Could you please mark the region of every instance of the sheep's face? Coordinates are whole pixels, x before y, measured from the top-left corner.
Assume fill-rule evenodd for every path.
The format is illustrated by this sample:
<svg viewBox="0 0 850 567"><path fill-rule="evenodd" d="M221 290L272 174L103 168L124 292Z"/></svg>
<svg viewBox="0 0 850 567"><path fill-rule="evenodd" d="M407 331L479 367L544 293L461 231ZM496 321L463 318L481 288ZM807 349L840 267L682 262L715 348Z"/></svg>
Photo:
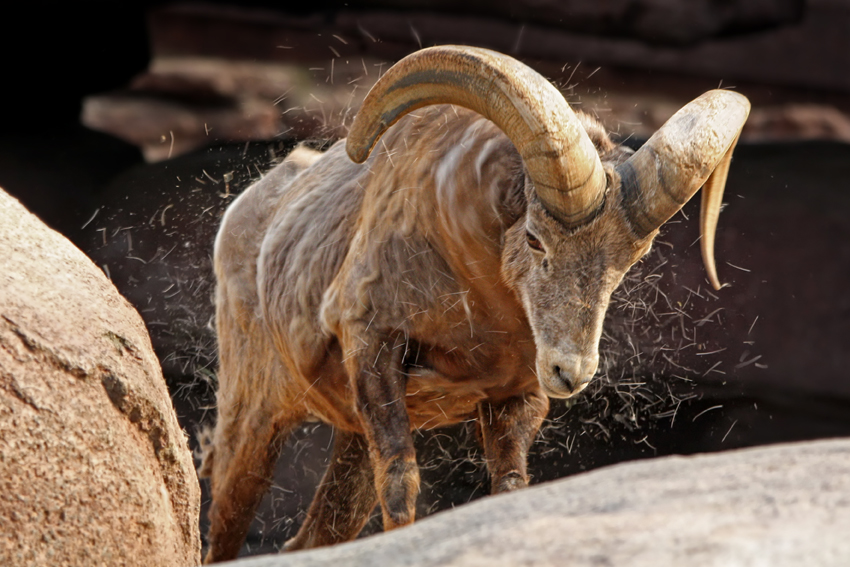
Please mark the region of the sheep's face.
<svg viewBox="0 0 850 567"><path fill-rule="evenodd" d="M522 300L536 344L536 372L543 391L552 398L568 398L583 390L595 374L598 364L598 346L605 314L611 295L629 268L649 251L655 232L644 239L636 239L620 209L618 188L609 188L605 204L594 220L578 229L568 230L545 210L530 187L525 187L528 203L526 214L507 231L502 265L504 278Z"/></svg>

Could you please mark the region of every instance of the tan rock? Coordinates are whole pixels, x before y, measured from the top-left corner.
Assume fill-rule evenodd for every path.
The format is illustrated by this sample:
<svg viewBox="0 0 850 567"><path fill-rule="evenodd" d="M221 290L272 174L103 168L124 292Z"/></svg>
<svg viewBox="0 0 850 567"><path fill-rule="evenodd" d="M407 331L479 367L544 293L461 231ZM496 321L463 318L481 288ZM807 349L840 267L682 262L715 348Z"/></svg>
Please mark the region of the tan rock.
<svg viewBox="0 0 850 567"><path fill-rule="evenodd" d="M620 464L508 494L487 498L428 518L410 527L334 547L234 562L240 567L406 566L410 567L607 566L652 567L692 565L793 567L850 565L850 541L847 537L850 513L850 439L773 446L688 457L670 457Z"/></svg>
<svg viewBox="0 0 850 567"><path fill-rule="evenodd" d="M194 565L200 561L199 515L199 487L185 436L178 425L162 375L142 320L95 265L66 239L46 226L0 189L0 566L44 565Z"/></svg>

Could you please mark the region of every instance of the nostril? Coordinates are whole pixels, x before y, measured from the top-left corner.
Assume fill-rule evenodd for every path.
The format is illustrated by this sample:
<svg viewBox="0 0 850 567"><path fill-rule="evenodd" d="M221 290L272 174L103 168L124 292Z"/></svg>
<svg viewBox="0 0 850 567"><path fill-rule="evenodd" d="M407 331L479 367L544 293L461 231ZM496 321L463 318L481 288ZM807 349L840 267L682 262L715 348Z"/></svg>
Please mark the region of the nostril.
<svg viewBox="0 0 850 567"><path fill-rule="evenodd" d="M553 368L553 375L559 380L566 386L568 390L572 391L574 389L572 381L568 378L562 370L561 366L555 365Z"/></svg>

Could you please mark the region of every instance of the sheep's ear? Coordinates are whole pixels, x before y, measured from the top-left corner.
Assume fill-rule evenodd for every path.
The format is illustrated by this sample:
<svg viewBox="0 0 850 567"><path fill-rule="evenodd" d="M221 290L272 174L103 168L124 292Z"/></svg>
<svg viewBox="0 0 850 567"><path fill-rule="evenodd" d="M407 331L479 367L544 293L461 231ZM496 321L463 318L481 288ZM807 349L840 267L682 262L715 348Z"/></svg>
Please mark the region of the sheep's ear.
<svg viewBox="0 0 850 567"><path fill-rule="evenodd" d="M705 190L702 202L701 229L703 236L702 248L705 265L713 285L719 289L713 255L714 234L732 153L750 110L750 104L746 97L732 91L714 90L702 95L679 110L628 161L616 167L621 179L623 203L628 218L637 236L644 237L656 230L671 217L705 184Z"/></svg>

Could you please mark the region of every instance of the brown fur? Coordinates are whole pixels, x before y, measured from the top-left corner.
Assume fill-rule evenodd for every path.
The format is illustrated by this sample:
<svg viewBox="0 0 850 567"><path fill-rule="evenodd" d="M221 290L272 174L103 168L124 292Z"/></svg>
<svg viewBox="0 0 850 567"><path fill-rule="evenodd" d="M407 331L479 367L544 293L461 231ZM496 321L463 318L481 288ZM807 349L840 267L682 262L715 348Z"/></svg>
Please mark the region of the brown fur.
<svg viewBox="0 0 850 567"><path fill-rule="evenodd" d="M376 503L381 504L386 530L412 522L420 483L410 431L476 419L495 494L527 485L526 454L548 409L548 396L567 397L581 390L595 371L602 320L611 294L628 268L648 250L654 235L637 240L620 208L619 181L612 167L627 156L592 118L581 117L610 177L604 208L591 223L570 232L544 209L525 175L518 152L498 128L476 114L450 105L420 109L390 129L365 165L351 163L339 142L319 158L286 162L244 193L226 213L216 244L217 322L221 360L216 431L203 469L212 479L208 562L236 557L286 435L304 419L319 418L338 430L333 458L302 528L286 548L298 550L355 538ZM539 239L544 253L529 248L527 230Z"/></svg>

